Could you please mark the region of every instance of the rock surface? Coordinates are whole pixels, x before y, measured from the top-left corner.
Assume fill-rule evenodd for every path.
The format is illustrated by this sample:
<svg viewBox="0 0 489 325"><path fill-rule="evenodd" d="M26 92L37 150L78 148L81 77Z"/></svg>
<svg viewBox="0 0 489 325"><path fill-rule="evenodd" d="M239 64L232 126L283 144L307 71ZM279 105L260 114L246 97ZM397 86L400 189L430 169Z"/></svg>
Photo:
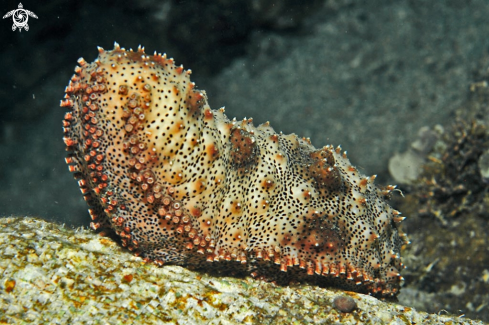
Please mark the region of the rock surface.
<svg viewBox="0 0 489 325"><path fill-rule="evenodd" d="M142 264L140 259L123 250L109 238L99 236L85 229L69 229L61 225L27 217L0 218L0 269L3 275L0 285L0 323L7 324L47 323L52 324L118 324L126 323L151 324L355 324L363 323L380 324L485 324L456 316L427 314L408 307L382 301L366 295L308 286L282 287L248 278L213 277L175 266L158 267ZM358 308L350 313L340 313L333 306L334 297L346 294L355 300Z"/></svg>
<svg viewBox="0 0 489 325"><path fill-rule="evenodd" d="M468 317L489 321L489 240L487 234L489 215L489 183L485 176L485 161L489 148L489 72L485 63L477 75L467 94L467 101L457 109L455 122L441 126L437 125L418 134L418 138L411 146L410 151L417 154L422 160L422 164L409 166L418 172L417 178L409 184L399 183L399 189L405 194L394 205L408 217L403 224L403 231L408 232L411 242L402 253L406 268L402 275L406 280L398 300L403 304L429 312L436 312L443 310L454 313L463 313Z"/></svg>
<svg viewBox="0 0 489 325"><path fill-rule="evenodd" d="M27 33L13 33L7 20L4 25L5 45L0 52L3 74L0 79L7 86L0 89L5 109L0 110L0 173L0 203L2 215L17 214L36 215L78 225L86 225L86 206L76 185L65 171L63 144L59 143L62 133L58 123L65 111L56 107L76 59L81 56L90 61L96 57L92 50L96 45L108 48L116 41L132 49L143 43L148 51L165 51L186 67L192 67L198 88L206 89L213 107L226 106L227 116L239 118L252 117L257 124L270 120L276 130L312 138L317 148L327 144L341 145L347 151L352 162L366 174L378 174L378 183L387 184L387 160L395 152L403 152L422 125L448 124L453 112L465 99L467 85L474 80L472 72L479 62L488 62L489 3L485 0L461 1L371 1L327 0L322 7L302 19L302 26L290 32L267 28L253 28L245 38L231 37L232 43L218 41L228 37L233 22L242 23L234 29L239 34L244 26L243 12L235 10L223 11L211 7L231 1L217 1L206 7L206 12L193 11L201 20L188 17L169 29L169 22L182 15L172 12L189 5L190 1L178 1L183 5L172 7L169 1L148 0L126 4L90 0L82 2L51 1L49 5L24 5L40 17L33 20ZM278 10L276 15L255 18L274 27L290 15ZM208 26L204 29L188 23L204 21ZM261 0L258 8L264 8L273 1ZM196 61L183 55L178 48L202 61ZM216 74L207 78L202 77L207 69ZM3 10L17 8L17 1ZM216 62L221 66L231 64L224 70L218 69ZM212 35L208 33L210 26L216 26ZM235 60L237 52L241 57Z"/></svg>

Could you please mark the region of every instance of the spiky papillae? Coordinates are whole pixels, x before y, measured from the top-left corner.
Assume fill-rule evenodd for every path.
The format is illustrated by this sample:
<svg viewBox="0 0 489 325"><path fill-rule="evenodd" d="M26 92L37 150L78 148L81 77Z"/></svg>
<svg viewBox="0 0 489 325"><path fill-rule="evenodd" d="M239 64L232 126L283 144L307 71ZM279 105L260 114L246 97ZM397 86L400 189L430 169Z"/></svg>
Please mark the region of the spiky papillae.
<svg viewBox="0 0 489 325"><path fill-rule="evenodd" d="M340 149L327 146L316 150L308 140L292 135L276 134L268 123L254 127L251 120L229 121L222 110L210 110L204 91L197 91L189 78L190 73L163 54L146 55L143 49L127 51L116 45L113 51L99 50L99 58L91 65L80 59L60 106L71 108L64 120L65 141L69 154L67 161L70 169L78 179L81 190L90 207L93 228L113 231L119 236L123 245L148 261L158 264L170 263L237 274L250 274L283 283L304 280L319 284L332 285L382 296L396 295L401 281L400 247L403 242L396 226L403 218L383 200L394 187L380 189L373 185L373 178L361 175Z"/></svg>

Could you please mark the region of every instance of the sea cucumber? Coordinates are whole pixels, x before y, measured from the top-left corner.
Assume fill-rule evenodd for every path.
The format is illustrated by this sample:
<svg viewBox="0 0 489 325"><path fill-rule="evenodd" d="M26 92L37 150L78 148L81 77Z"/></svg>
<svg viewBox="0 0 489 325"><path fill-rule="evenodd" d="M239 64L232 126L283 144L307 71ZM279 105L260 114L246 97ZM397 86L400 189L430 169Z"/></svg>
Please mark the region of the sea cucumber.
<svg viewBox="0 0 489 325"><path fill-rule="evenodd" d="M191 71L175 64L173 59L160 54L146 55L143 48L127 51L116 44L112 52L99 48L99 57L90 65L81 57L60 106L70 109L63 121L64 139L68 153L66 160L78 183L88 205L93 229L117 234L122 244L146 261L159 265L176 264L192 268L237 275L248 274L279 283L307 281L314 284L339 287L380 296L395 296L399 292L402 264L400 254L401 246L408 240L398 230L398 225L404 218L385 202L395 186L377 187L373 184L375 176L365 177L350 162L340 147L326 146L320 149L313 147L309 139L275 133L268 122L255 127L250 119L229 121L222 109L212 111L207 102L206 92L198 90L190 80Z"/></svg>

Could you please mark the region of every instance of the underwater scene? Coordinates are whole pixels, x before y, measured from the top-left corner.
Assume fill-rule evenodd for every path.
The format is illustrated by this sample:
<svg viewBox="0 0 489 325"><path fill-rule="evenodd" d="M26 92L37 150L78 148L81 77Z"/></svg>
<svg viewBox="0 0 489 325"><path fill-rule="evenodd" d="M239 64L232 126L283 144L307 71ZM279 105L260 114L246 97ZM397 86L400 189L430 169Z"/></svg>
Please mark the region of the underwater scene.
<svg viewBox="0 0 489 325"><path fill-rule="evenodd" d="M248 1L150 0L128 2L88 1L2 2L0 100L0 324L489 324L489 37L489 2L483 0L457 1L252 0Z"/></svg>

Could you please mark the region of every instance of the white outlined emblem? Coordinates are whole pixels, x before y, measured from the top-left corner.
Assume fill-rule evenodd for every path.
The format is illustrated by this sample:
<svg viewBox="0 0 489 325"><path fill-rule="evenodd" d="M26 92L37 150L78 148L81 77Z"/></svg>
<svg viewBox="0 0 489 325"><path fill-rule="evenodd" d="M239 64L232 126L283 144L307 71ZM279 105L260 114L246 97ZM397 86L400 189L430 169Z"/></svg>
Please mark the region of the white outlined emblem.
<svg viewBox="0 0 489 325"><path fill-rule="evenodd" d="M3 19L7 18L11 16L13 17L13 21L12 30L15 31L17 27L18 28L20 32L21 31L23 27L27 32L29 29L29 27L27 23L28 21L28 17L30 16L37 19L39 17L32 12L28 10L23 9L23 7L22 3L19 3L18 8L9 12L3 16Z"/></svg>

